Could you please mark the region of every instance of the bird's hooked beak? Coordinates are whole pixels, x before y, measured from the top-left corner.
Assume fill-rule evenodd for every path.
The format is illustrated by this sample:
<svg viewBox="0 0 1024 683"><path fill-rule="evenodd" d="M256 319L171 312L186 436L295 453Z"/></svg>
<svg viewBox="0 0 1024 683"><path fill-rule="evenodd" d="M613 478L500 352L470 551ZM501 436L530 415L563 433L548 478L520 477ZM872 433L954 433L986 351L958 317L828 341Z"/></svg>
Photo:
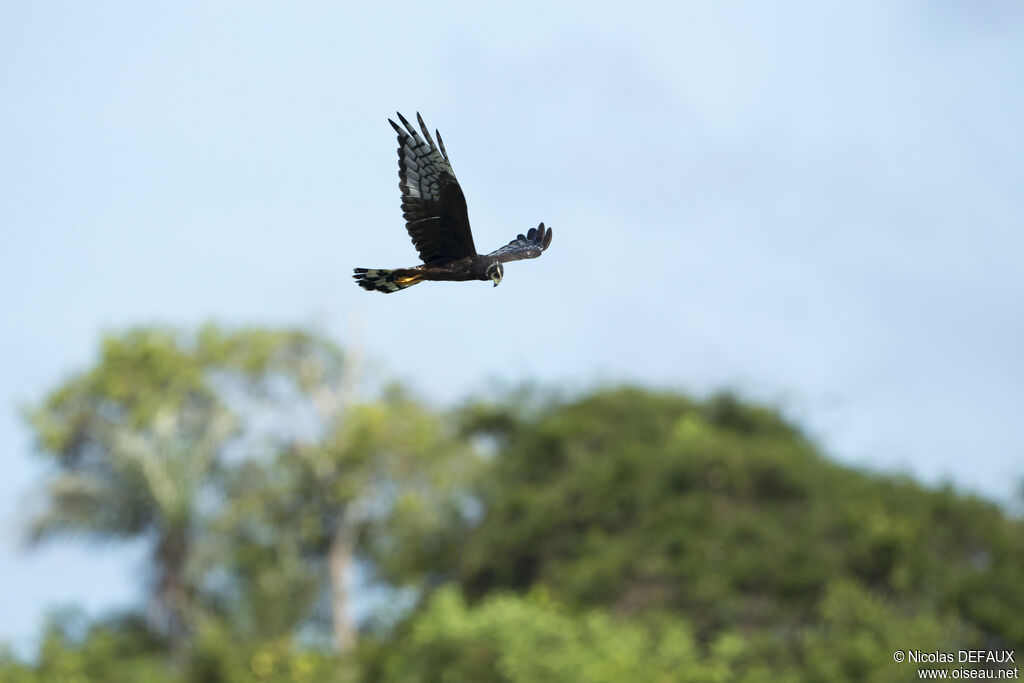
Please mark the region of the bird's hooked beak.
<svg viewBox="0 0 1024 683"><path fill-rule="evenodd" d="M493 283L493 287L497 287L503 279L503 270L499 261L488 268L488 274Z"/></svg>

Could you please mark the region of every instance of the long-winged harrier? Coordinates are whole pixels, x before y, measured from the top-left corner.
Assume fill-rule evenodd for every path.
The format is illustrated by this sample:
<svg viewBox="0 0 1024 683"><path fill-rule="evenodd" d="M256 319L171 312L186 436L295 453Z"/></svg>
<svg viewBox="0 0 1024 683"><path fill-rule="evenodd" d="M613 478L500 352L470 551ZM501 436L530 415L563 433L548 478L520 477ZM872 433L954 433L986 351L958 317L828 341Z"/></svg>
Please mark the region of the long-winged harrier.
<svg viewBox="0 0 1024 683"><path fill-rule="evenodd" d="M427 280L440 281L492 280L496 287L503 279L503 262L539 257L552 241L552 230L541 223L497 250L485 255L478 254L474 245L465 198L450 164L440 133L436 131L438 146L434 142L419 113L417 117L423 138L399 112L404 129L389 118L389 122L398 134L399 172L403 214L406 220L406 227L423 263L417 266L392 270L356 268L354 277L358 285L367 290L391 293Z"/></svg>

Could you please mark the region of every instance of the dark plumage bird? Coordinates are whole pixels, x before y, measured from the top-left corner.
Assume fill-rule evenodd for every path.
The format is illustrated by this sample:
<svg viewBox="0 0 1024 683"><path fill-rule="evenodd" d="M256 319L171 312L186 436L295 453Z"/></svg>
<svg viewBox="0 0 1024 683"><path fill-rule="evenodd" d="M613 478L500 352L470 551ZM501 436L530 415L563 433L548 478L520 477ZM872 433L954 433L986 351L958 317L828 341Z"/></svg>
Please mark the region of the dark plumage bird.
<svg viewBox="0 0 1024 683"><path fill-rule="evenodd" d="M423 263L413 267L389 270L356 268L354 278L365 290L391 293L427 280L442 281L491 280L496 287L503 278L503 262L539 257L551 242L553 232L542 223L535 229L531 228L526 235L520 234L508 244L486 255L478 254L474 245L465 198L450 164L440 133L436 131L438 146L434 142L419 113L417 118L423 137L398 113L404 129L393 121L388 121L398 133L399 177L406 228Z"/></svg>

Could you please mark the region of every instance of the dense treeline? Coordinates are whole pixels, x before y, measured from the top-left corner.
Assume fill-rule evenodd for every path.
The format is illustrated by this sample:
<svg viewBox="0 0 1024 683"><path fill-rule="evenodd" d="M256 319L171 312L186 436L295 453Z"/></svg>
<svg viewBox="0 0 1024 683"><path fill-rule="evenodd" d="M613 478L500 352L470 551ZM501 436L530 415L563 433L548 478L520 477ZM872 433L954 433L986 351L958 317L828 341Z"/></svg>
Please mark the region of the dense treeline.
<svg viewBox="0 0 1024 683"><path fill-rule="evenodd" d="M28 414L42 456L54 464L41 511L25 532L38 544L74 535L93 539L142 538L151 544L150 604L91 623L69 610L54 613L36 655L27 662L0 652L0 680L21 681L624 681L916 681L914 665L893 663L893 651L1014 648L1024 635L1024 524L987 501L835 464L777 412L724 395L705 400L635 388L604 389L569 399L524 390L438 412L393 385L372 387L355 381L355 366L330 341L301 331L210 328L191 334L144 328L105 339L95 367L66 381ZM355 569L376 598L349 594ZM365 616L354 624L353 602Z"/></svg>

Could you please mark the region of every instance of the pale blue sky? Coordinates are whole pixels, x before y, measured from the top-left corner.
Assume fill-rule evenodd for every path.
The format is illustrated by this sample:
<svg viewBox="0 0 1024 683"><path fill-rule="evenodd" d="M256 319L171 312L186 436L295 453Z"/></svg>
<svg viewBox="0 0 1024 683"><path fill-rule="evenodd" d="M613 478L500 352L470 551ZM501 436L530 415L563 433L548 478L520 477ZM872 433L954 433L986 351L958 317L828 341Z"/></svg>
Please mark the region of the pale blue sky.
<svg viewBox="0 0 1024 683"><path fill-rule="evenodd" d="M0 337L0 567L0 639L24 649L35 639L46 609L73 601L95 611L127 603L139 594L141 552L64 544L26 554L19 533L43 474L16 410L91 362L101 331L147 322L189 325L204 321L315 325L344 344L355 335L367 356L439 404L523 378L581 387L627 379L702 393L725 387L780 404L841 461L943 481L1007 502L1024 476L1024 268L1024 7L1016 2L879 2L566 3L430 4L6 2L0 5ZM469 203L478 248L491 250L542 220L555 228L553 247L540 260L509 265L501 284L424 285L388 297L361 291L350 280L352 266L407 266L416 262L399 214L394 133L385 121L397 108L440 128Z"/></svg>

